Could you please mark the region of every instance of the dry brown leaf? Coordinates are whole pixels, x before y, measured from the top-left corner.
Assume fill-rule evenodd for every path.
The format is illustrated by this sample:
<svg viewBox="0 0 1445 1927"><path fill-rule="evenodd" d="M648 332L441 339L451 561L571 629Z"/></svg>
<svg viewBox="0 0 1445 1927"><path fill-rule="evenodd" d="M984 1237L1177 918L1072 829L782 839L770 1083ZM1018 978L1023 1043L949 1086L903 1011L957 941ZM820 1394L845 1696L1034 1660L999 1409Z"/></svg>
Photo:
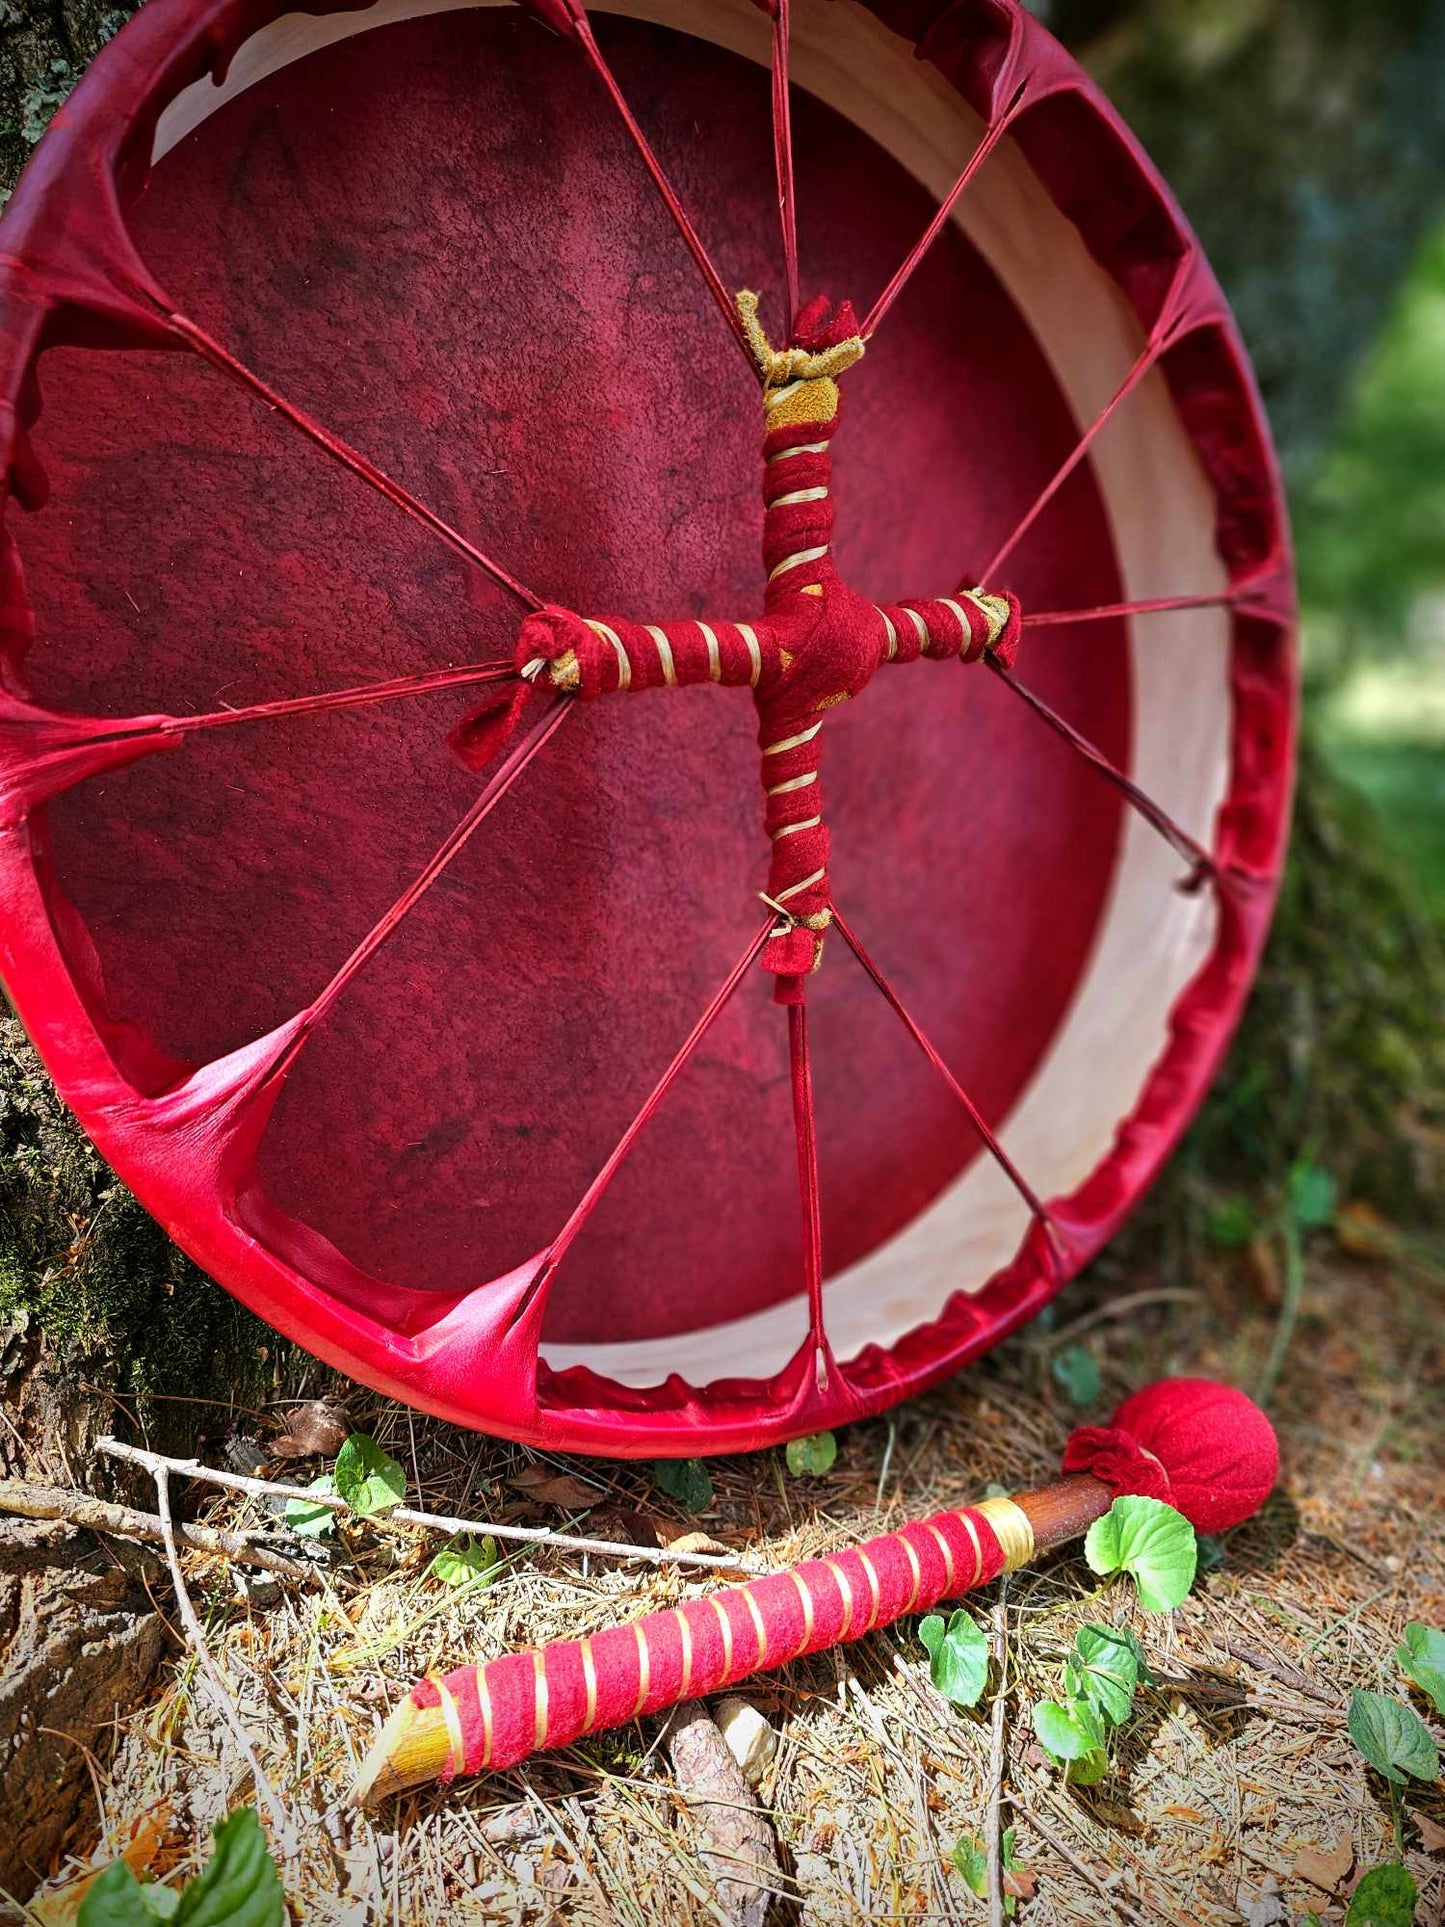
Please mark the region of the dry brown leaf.
<svg viewBox="0 0 1445 1927"><path fill-rule="evenodd" d="M1427 1853L1445 1853L1445 1827L1436 1822L1423 1813L1416 1812L1413 1817L1418 1828L1422 1847Z"/></svg>
<svg viewBox="0 0 1445 1927"><path fill-rule="evenodd" d="M1325 1893L1332 1893L1347 1878L1354 1864L1354 1845L1349 1833L1341 1835L1332 1848L1306 1847L1297 1855L1293 1868L1294 1875Z"/></svg>
<svg viewBox="0 0 1445 1927"><path fill-rule="evenodd" d="M735 1549L729 1547L700 1530L670 1530L670 1522L659 1522L658 1528L663 1542L671 1551L686 1553L734 1554Z"/></svg>
<svg viewBox="0 0 1445 1927"><path fill-rule="evenodd" d="M351 1429L344 1413L324 1400L316 1400L297 1406L287 1415L281 1435L270 1444L272 1456L286 1459L336 1455L346 1441Z"/></svg>
<svg viewBox="0 0 1445 1927"><path fill-rule="evenodd" d="M533 1502L574 1511L589 1509L599 1503L604 1495L599 1489L565 1473L553 1473L540 1466L526 1467L508 1480L509 1484Z"/></svg>
<svg viewBox="0 0 1445 1927"><path fill-rule="evenodd" d="M632 1508L617 1506L603 1506L593 1511L589 1520L589 1530L594 1536L616 1542L656 1548L661 1544L657 1524L648 1514Z"/></svg>
<svg viewBox="0 0 1445 1927"><path fill-rule="evenodd" d="M1022 1899L1032 1899L1035 1895L1037 1882L1033 1871L1023 1868L1003 1869L1002 1878L1003 1893Z"/></svg>
<svg viewBox="0 0 1445 1927"><path fill-rule="evenodd" d="M75 1927L81 1905L89 1888L112 1861L113 1856L106 1852L102 1859L65 1885L32 1901L29 1907L30 1916L43 1927ZM163 1802L138 1818L132 1827L129 1840L121 1849L120 1855L139 1879L147 1873L160 1852L171 1817L169 1802Z"/></svg>

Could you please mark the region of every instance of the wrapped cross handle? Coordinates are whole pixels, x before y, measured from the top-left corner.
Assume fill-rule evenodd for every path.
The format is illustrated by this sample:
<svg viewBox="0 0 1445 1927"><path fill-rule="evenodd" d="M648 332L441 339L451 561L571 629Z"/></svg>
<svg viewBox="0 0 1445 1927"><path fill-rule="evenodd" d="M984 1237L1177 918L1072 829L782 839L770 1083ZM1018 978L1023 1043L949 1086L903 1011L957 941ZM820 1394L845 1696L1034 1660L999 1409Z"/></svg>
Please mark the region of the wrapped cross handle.
<svg viewBox="0 0 1445 1927"><path fill-rule="evenodd" d="M1241 1392L1206 1380L1178 1379L1158 1382L1125 1401L1108 1426L1081 1428L1067 1441L1061 1480L1040 1488L944 1512L865 1543L575 1641L563 1641L421 1681L389 1718L361 1768L353 1798L370 1804L410 1787L511 1766L532 1754L726 1688L758 1672L849 1640L968 1591L1084 1533L1121 1492L1157 1497L1177 1507L1200 1531L1226 1530L1260 1509L1278 1473L1278 1444L1268 1418Z"/></svg>

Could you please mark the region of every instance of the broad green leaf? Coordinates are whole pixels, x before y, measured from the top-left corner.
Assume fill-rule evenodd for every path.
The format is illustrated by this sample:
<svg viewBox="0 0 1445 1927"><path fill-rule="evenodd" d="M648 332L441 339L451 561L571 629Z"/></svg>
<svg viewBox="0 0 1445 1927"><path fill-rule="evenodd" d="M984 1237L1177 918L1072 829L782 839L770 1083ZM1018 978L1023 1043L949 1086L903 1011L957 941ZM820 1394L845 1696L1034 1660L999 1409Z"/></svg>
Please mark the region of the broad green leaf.
<svg viewBox="0 0 1445 1927"><path fill-rule="evenodd" d="M1090 1527L1085 1542L1085 1557L1092 1571L1103 1576L1123 1570L1134 1576L1141 1606L1149 1612L1164 1612L1178 1606L1190 1591L1196 1573L1197 1551L1194 1529L1183 1515L1157 1499L1129 1494L1115 1500L1107 1513Z"/></svg>
<svg viewBox="0 0 1445 1927"><path fill-rule="evenodd" d="M1434 1741L1415 1710L1393 1696L1357 1689L1352 1692L1348 1713L1348 1726L1351 1736L1368 1763L1393 1783L1404 1786L1407 1775L1426 1782L1438 1780L1441 1760Z"/></svg>
<svg viewBox="0 0 1445 1927"><path fill-rule="evenodd" d="M180 1890L158 1883L149 1883L141 1887L142 1899L154 1920L171 1921L177 1915L182 1897Z"/></svg>
<svg viewBox="0 0 1445 1927"><path fill-rule="evenodd" d="M989 1648L987 1637L966 1610L957 1609L946 1622L940 1614L930 1614L921 1621L918 1628L919 1637L930 1656L930 1674L933 1685L954 1705L974 1707L982 1696L988 1678Z"/></svg>
<svg viewBox="0 0 1445 1927"><path fill-rule="evenodd" d="M1413 1927L1418 1889L1414 1880L1400 1863L1388 1862L1372 1869L1364 1876L1351 1899L1346 1918L1346 1927Z"/></svg>
<svg viewBox="0 0 1445 1927"><path fill-rule="evenodd" d="M309 1503L303 1499L292 1498L287 1501L283 1520L289 1530L300 1537L321 1537L335 1530L337 1516L334 1509L323 1505ZM308 1490L334 1497L337 1491L331 1474L323 1474L311 1481Z"/></svg>
<svg viewBox="0 0 1445 1927"><path fill-rule="evenodd" d="M400 1504L405 1497L406 1481L403 1467L366 1434L355 1433L347 1439L335 1460L334 1475L336 1490L353 1512L362 1517L371 1517L389 1510Z"/></svg>
<svg viewBox="0 0 1445 1927"><path fill-rule="evenodd" d="M705 1462L698 1458L682 1460L654 1460L653 1473L655 1482L661 1490L679 1501L691 1513L701 1513L711 1503L714 1495L713 1484Z"/></svg>
<svg viewBox="0 0 1445 1927"><path fill-rule="evenodd" d="M215 1827L213 1855L201 1874L186 1886L174 1917L176 1927L286 1927L286 1912L281 1885L256 1813L251 1809L239 1809Z"/></svg>
<svg viewBox="0 0 1445 1927"><path fill-rule="evenodd" d="M497 1563L496 1542L490 1536L479 1539L471 1533L462 1533L453 1537L439 1550L430 1563L430 1572L445 1585L457 1589L464 1589L488 1584L494 1575Z"/></svg>
<svg viewBox="0 0 1445 1927"><path fill-rule="evenodd" d="M1406 1625L1404 1642L1397 1650L1397 1658L1402 1671L1428 1695L1438 1713L1445 1714L1445 1632L1418 1622L1412 1622Z"/></svg>
<svg viewBox="0 0 1445 1927"><path fill-rule="evenodd" d="M1297 1224L1303 1229L1319 1229L1333 1222L1337 1208L1336 1184L1330 1173L1321 1167L1307 1163L1298 1163L1290 1170L1287 1189L1288 1206Z"/></svg>
<svg viewBox="0 0 1445 1927"><path fill-rule="evenodd" d="M1056 1352L1051 1361L1051 1374L1075 1406L1086 1407L1095 1404L1101 1396L1102 1382L1098 1365L1092 1355L1080 1345L1069 1345Z"/></svg>
<svg viewBox="0 0 1445 1927"><path fill-rule="evenodd" d="M988 1863L986 1844L978 1836L961 1836L956 1843L951 1856L954 1865L972 1892L981 1899L987 1895ZM1018 1870L1021 1864L1015 1855L1016 1829L1010 1828L1004 1831L1000 1840L1000 1858L1002 1870L1006 1873ZM1014 1895L1004 1894L1005 1913L1011 1918L1016 1913L1017 1901Z"/></svg>
<svg viewBox="0 0 1445 1927"><path fill-rule="evenodd" d="M786 1461L789 1472L794 1476L814 1475L819 1476L827 1473L835 1462L837 1454L837 1444L834 1434L829 1430L790 1441L786 1448Z"/></svg>
<svg viewBox="0 0 1445 1927"><path fill-rule="evenodd" d="M85 1891L78 1912L78 1927L153 1927L157 1916L144 1900L142 1888L129 1865L123 1860L116 1860L96 1877Z"/></svg>
<svg viewBox="0 0 1445 1927"><path fill-rule="evenodd" d="M1064 1777L1069 1784L1087 1786L1095 1784L1106 1777L1110 1769L1110 1759L1106 1750L1095 1749L1082 1757L1067 1764Z"/></svg>
<svg viewBox="0 0 1445 1927"><path fill-rule="evenodd" d="M1071 1762L1085 1759L1088 1755L1105 1751L1105 1731L1099 1716L1087 1702L1075 1700L1066 1706L1054 1701L1044 1701L1035 1705L1032 1716L1035 1733L1045 1750L1058 1761Z"/></svg>
<svg viewBox="0 0 1445 1927"><path fill-rule="evenodd" d="M1128 1716L1139 1677L1139 1664L1135 1643L1130 1636L1100 1625L1086 1624L1076 1636L1075 1657L1066 1665L1066 1676L1074 1676L1068 1687L1072 1695L1084 1698L1102 1718L1117 1726Z"/></svg>

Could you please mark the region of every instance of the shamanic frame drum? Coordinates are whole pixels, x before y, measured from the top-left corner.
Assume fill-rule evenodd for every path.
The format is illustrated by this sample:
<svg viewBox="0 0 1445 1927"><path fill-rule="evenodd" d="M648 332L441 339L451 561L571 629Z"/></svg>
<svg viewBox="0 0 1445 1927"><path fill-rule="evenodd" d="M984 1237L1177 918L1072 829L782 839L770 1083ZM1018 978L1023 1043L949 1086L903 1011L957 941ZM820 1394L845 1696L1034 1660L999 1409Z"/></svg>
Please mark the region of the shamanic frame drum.
<svg viewBox="0 0 1445 1927"><path fill-rule="evenodd" d="M467 5L421 0L281 13L279 0L152 0L102 53L36 152L0 237L0 375L7 482L0 715L0 971L25 1025L97 1148L188 1253L269 1322L364 1382L459 1422L550 1447L671 1456L753 1447L855 1418L933 1383L1033 1315L1122 1223L1201 1101L1249 987L1282 863L1295 725L1291 563L1278 475L1243 350L1218 288L1166 189L1096 88L1011 0L619 0Z"/></svg>

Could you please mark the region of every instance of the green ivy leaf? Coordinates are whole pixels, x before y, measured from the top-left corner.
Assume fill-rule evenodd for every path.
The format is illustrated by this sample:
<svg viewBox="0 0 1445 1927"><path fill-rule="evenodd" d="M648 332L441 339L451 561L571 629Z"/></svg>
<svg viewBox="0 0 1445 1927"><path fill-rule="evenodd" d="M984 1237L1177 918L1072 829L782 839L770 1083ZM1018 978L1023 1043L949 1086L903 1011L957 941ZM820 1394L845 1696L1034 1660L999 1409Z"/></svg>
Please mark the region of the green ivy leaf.
<svg viewBox="0 0 1445 1927"><path fill-rule="evenodd" d="M1093 1753L1106 1753L1105 1730L1100 1717L1086 1701L1072 1700L1066 1706L1052 1700L1035 1704L1032 1717L1035 1732L1044 1749L1058 1762L1082 1761Z"/></svg>
<svg viewBox="0 0 1445 1927"><path fill-rule="evenodd" d="M1163 1612L1178 1606L1191 1590L1197 1566L1197 1548L1194 1529L1183 1515L1157 1499L1129 1494L1115 1500L1107 1513L1090 1527L1085 1542L1085 1557L1092 1571L1104 1577L1122 1570L1134 1576L1141 1606L1148 1612Z"/></svg>
<svg viewBox="0 0 1445 1927"><path fill-rule="evenodd" d="M174 1918L177 1927L286 1927L286 1913L282 1888L255 1810L239 1809L215 1827L213 1855L202 1873L185 1887Z"/></svg>
<svg viewBox="0 0 1445 1927"><path fill-rule="evenodd" d="M1130 1635L1091 1623L1081 1627L1075 1641L1075 1657L1066 1664L1066 1683L1071 1696L1083 1698L1105 1720L1117 1726L1128 1716L1140 1675L1137 1644Z"/></svg>
<svg viewBox="0 0 1445 1927"><path fill-rule="evenodd" d="M342 1446L334 1465L335 1489L354 1513L364 1518L381 1514L400 1504L405 1497L406 1481L403 1467L366 1434L357 1433L351 1435Z"/></svg>
<svg viewBox="0 0 1445 1927"><path fill-rule="evenodd" d="M78 1927L154 1927L157 1916L146 1903L143 1890L129 1865L123 1859L110 1864L86 1889L78 1911Z"/></svg>
<svg viewBox="0 0 1445 1927"><path fill-rule="evenodd" d="M987 1683L989 1659L988 1638L964 1609L957 1609L946 1622L940 1614L930 1614L920 1622L917 1634L930 1656L930 1675L933 1685L953 1704L971 1708L979 1702Z"/></svg>
<svg viewBox="0 0 1445 1927"><path fill-rule="evenodd" d="M1400 1863L1388 1862L1367 1871L1352 1896L1346 1918L1346 1927L1412 1927L1418 1891L1414 1879Z"/></svg>
<svg viewBox="0 0 1445 1927"><path fill-rule="evenodd" d="M452 1538L439 1550L430 1563L429 1571L446 1586L456 1589L466 1589L487 1585L495 1575L497 1560L496 1542L489 1536L479 1539L470 1533L460 1533Z"/></svg>
<svg viewBox="0 0 1445 1927"><path fill-rule="evenodd" d="M837 1441L830 1430L790 1441L786 1448L786 1461L789 1472L794 1476L821 1476L831 1469L837 1457Z"/></svg>
<svg viewBox="0 0 1445 1927"><path fill-rule="evenodd" d="M1069 1345L1056 1352L1051 1361L1051 1375L1073 1404L1079 1407L1091 1406L1099 1400L1103 1388L1099 1367L1092 1354L1080 1345Z"/></svg>
<svg viewBox="0 0 1445 1927"><path fill-rule="evenodd" d="M655 1482L662 1491L680 1502L690 1513L701 1513L711 1504L714 1494L714 1487L705 1462L698 1458L682 1460L654 1460L653 1473Z"/></svg>
<svg viewBox="0 0 1445 1927"><path fill-rule="evenodd" d="M290 1531L301 1537L322 1537L334 1531L336 1526L336 1514L334 1509L293 1497L286 1502L284 1521ZM328 1496L336 1496L335 1482L330 1474L323 1474L312 1480L307 1489Z"/></svg>
<svg viewBox="0 0 1445 1927"><path fill-rule="evenodd" d="M1352 1737L1367 1763L1396 1785L1405 1785L1407 1774L1422 1781L1435 1781L1440 1775L1440 1758L1434 1741L1416 1711L1393 1696L1357 1689L1351 1695L1347 1724Z"/></svg>
<svg viewBox="0 0 1445 1927"><path fill-rule="evenodd" d="M1445 1632L1418 1622L1412 1622L1406 1625L1404 1642L1397 1650L1397 1658L1402 1671L1429 1697L1437 1712L1445 1714Z"/></svg>
<svg viewBox="0 0 1445 1927"><path fill-rule="evenodd" d="M1297 1163L1290 1171L1287 1183L1287 1201L1290 1212L1301 1229L1320 1229L1333 1223L1337 1210L1337 1190L1332 1174L1321 1167L1307 1163Z"/></svg>

